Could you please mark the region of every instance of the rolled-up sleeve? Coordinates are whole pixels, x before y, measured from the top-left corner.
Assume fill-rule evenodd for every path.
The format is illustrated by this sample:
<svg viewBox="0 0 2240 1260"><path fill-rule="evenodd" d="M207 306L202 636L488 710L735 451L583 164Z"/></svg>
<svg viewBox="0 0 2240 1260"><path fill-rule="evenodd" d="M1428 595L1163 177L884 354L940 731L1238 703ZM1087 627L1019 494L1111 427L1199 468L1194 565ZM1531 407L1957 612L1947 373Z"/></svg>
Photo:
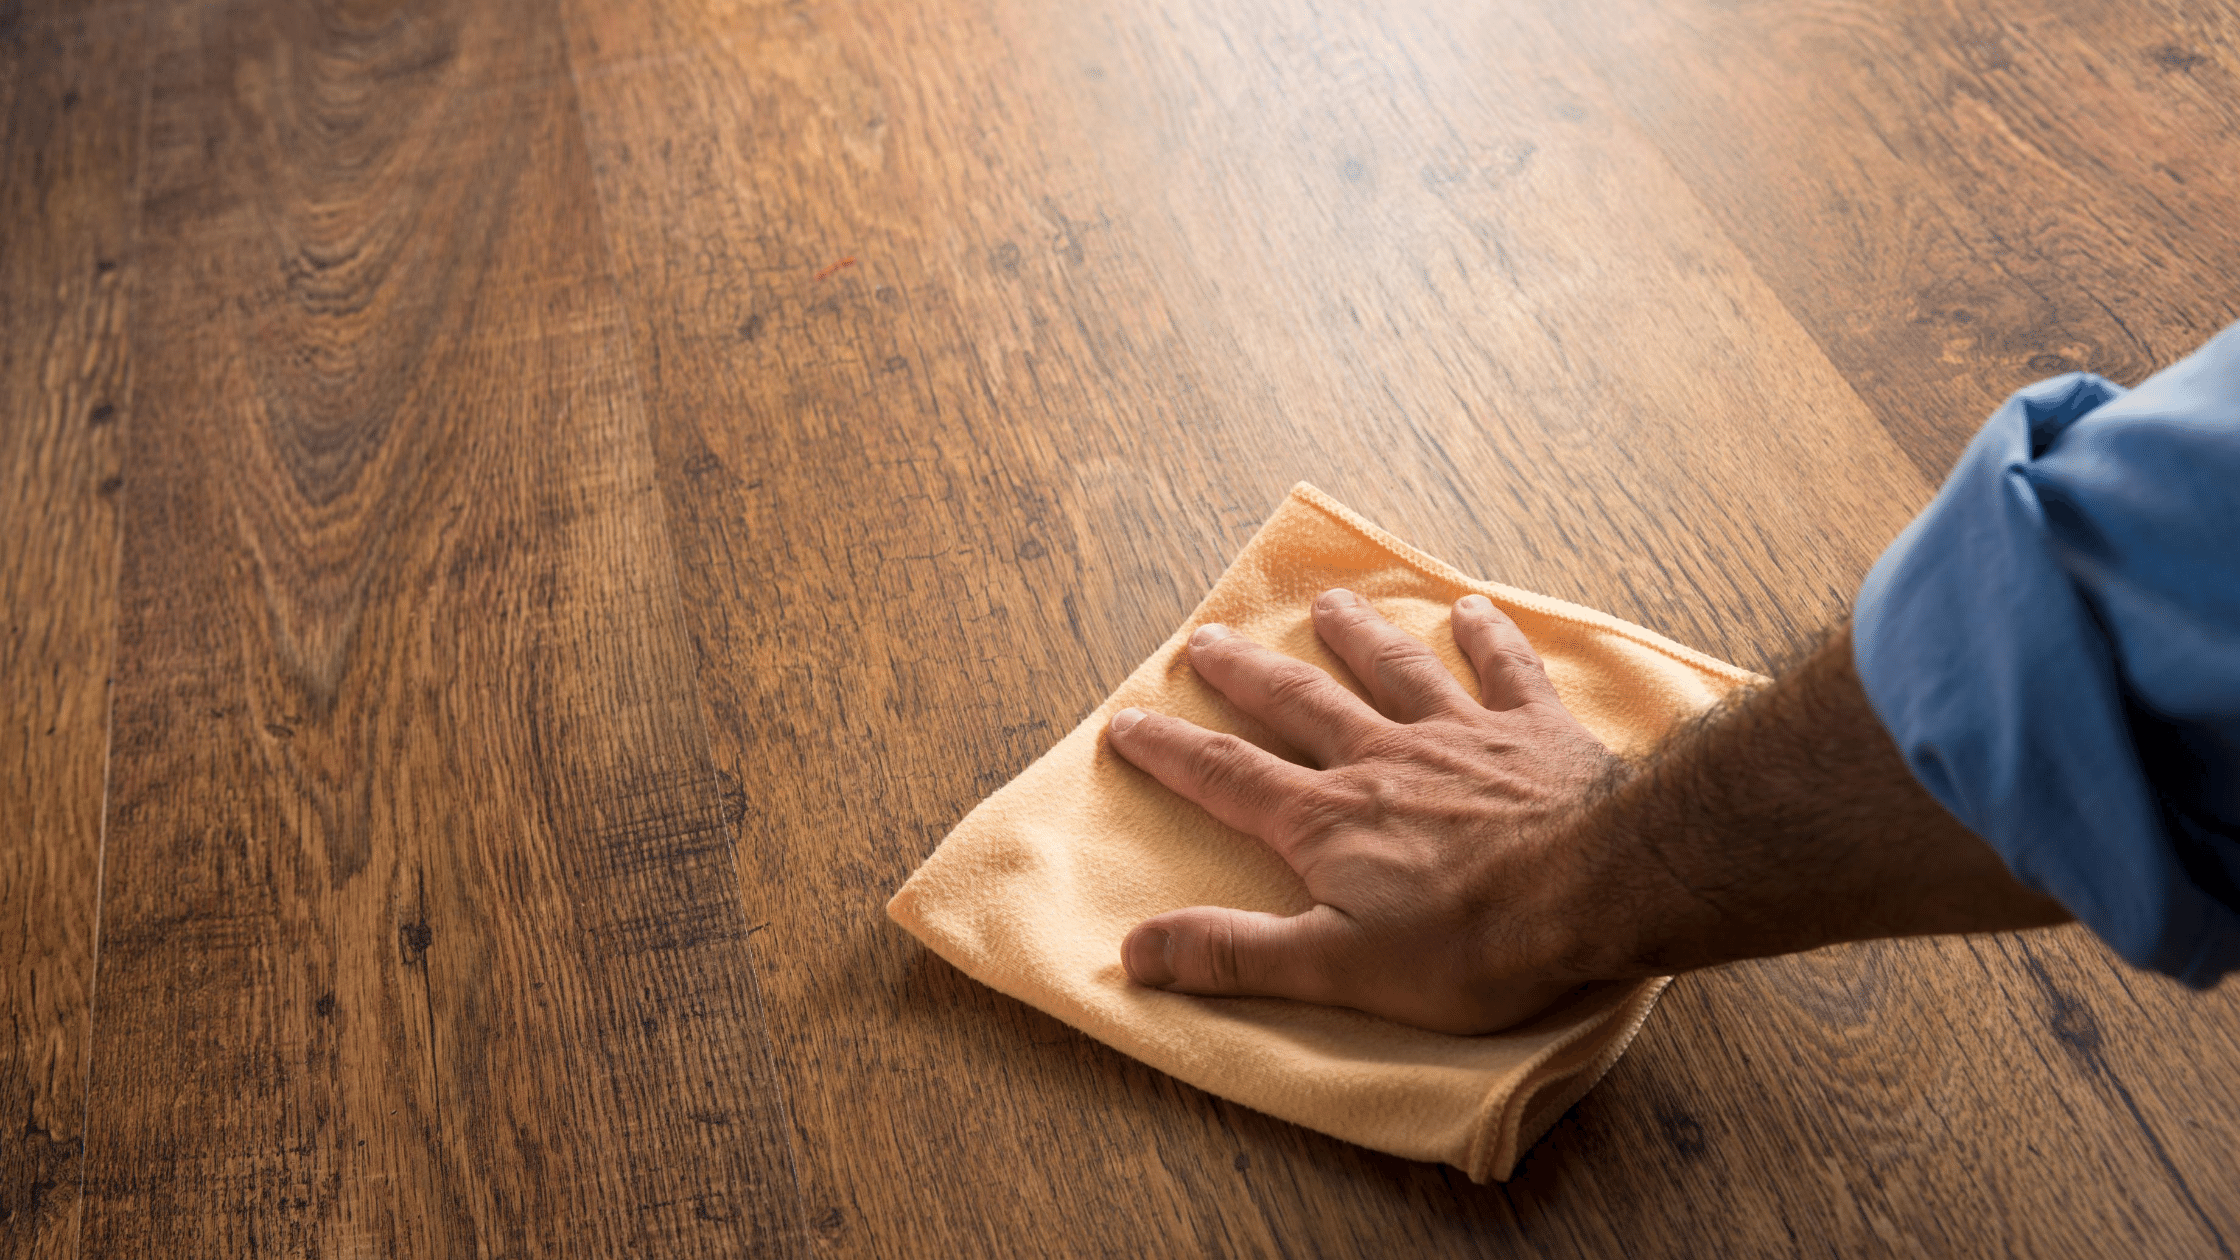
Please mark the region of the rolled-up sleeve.
<svg viewBox="0 0 2240 1260"><path fill-rule="evenodd" d="M1864 581L1854 613L1855 658L1870 702L1924 788L1997 850L2023 882L2058 899L2130 961L2206 987L2240 964L2240 324L2129 392L2095 375L2071 374L2024 388L1995 413L1964 454L1935 500L1891 545Z"/></svg>

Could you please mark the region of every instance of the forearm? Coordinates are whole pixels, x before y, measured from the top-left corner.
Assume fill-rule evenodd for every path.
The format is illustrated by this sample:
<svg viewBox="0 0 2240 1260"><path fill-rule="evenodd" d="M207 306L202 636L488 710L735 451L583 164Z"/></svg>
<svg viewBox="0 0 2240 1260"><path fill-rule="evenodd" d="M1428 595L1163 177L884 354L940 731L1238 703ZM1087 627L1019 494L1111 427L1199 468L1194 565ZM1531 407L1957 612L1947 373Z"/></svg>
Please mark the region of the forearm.
<svg viewBox="0 0 2240 1260"><path fill-rule="evenodd" d="M1354 592L1332 589L1315 601L1316 632L1369 694L1365 700L1323 671L1210 623L1192 635L1190 662L1224 697L1300 751L1306 764L1172 717L1129 708L1115 715L1107 735L1115 751L1230 826L1260 838L1300 876L1314 906L1293 916L1215 906L1182 907L1141 922L1122 945L1123 962L1137 983L1199 994L1284 996L1354 1008L1449 1033L1486 1033L1527 1019L1579 983L1658 974L1876 936L2013 929L2062 921L2063 908L2016 883L1996 854L1918 786L1868 703L1842 632L1791 674L1714 711L1641 763L1618 763L1563 704L1521 629L1484 596L1459 599L1451 614L1455 642L1479 674L1479 697L1470 697L1426 645L1394 627Z"/></svg>
<svg viewBox="0 0 2240 1260"><path fill-rule="evenodd" d="M2018 883L1995 851L1957 821L1915 781L1872 709L1855 670L1847 626L1781 680L1749 692L1681 732L1649 759L1629 767L1576 816L1579 838L1600 863L1585 873L1634 910L1624 930L1598 924L1582 942L1585 969L1613 974L1655 974L1878 937L2019 929L2063 922L2071 917L2060 904Z"/></svg>

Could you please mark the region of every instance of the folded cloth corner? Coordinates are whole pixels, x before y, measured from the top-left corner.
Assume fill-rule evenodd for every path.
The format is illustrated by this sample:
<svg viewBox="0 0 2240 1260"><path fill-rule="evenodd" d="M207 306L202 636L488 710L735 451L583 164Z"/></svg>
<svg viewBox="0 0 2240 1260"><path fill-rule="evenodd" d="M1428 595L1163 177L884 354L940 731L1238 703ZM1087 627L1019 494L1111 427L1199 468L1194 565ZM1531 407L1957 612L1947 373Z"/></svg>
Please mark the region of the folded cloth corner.
<svg viewBox="0 0 2240 1260"><path fill-rule="evenodd" d="M1587 985L1527 1024L1495 1035L1458 1036L1426 1031L1355 1011L1282 999L1193 997L1132 985L1119 962L1122 938L1152 914L1199 904L1296 914L1312 904L1297 876L1259 840L1229 828L1120 759L1102 737L1111 714L1135 705L1249 737L1243 718L1190 670L1182 650L1194 628L1211 620L1324 669L1360 693L1348 670L1317 639L1310 604L1322 590L1343 585L1366 598L1389 620L1427 642L1473 694L1477 680L1447 628L1452 602L1472 592L1488 596L1524 629L1566 706L1614 751L1642 753L1669 728L1755 676L1600 612L1468 577L1379 529L1310 485L1298 485L1179 629L1055 747L971 811L889 901L890 917L963 972L1189 1084L1293 1123L1401 1157L1454 1164L1475 1180L1507 1179L1524 1150L1617 1062L1668 981Z"/></svg>

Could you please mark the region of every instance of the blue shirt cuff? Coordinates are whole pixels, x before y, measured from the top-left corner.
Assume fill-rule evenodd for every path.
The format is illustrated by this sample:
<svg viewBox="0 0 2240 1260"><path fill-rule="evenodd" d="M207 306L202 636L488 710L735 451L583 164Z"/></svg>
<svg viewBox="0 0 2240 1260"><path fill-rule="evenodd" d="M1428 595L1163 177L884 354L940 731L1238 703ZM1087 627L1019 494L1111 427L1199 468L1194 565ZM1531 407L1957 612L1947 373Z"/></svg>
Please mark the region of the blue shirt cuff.
<svg viewBox="0 0 2240 1260"><path fill-rule="evenodd" d="M2132 407L2124 389L2088 373L2054 378L2018 392L1981 429L1931 506L1891 545L1864 581L1853 618L1856 664L1870 702L1921 784L1958 819L1995 848L2022 882L2057 899L2130 961L2205 987L2240 964L2240 913L2216 892L2229 889L2233 858L2219 832L2178 814L2139 751L2133 728L2143 712L2160 713L2126 673L2125 635L2164 646L2170 634L2232 635L2223 607L2130 609L2123 605L2120 511L2079 497L2098 477L2145 502L2195 486L2212 503L2234 498L2227 461L2240 446L2240 386L2224 370L2240 360L2240 328L2173 371L2170 384L2143 384ZM2144 529L2153 564L2132 555L2129 567L2172 574L2169 588L2181 592L2230 579L2232 544L2214 513L2175 534ZM2209 419L2155 414L2135 423L2164 423L2130 454L2106 436L2129 412L2198 404L2212 386L2224 393ZM2240 653L2192 663L2240 679ZM2132 460L2110 479L2110 459ZM2100 430L2077 427L2098 412Z"/></svg>

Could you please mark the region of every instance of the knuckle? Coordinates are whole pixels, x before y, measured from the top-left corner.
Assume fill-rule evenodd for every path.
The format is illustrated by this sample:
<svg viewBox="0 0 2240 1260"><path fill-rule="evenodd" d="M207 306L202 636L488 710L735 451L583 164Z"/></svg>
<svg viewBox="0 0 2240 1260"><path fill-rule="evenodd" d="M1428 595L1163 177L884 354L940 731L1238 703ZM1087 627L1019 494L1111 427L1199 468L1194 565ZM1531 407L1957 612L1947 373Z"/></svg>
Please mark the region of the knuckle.
<svg viewBox="0 0 2240 1260"><path fill-rule="evenodd" d="M1275 822L1280 833L1294 845L1309 844L1358 821L1372 810L1373 798L1348 776L1340 774L1323 774L1314 784L1284 800L1277 808Z"/></svg>
<svg viewBox="0 0 2240 1260"><path fill-rule="evenodd" d="M1537 669L1541 667L1541 659L1530 643L1520 634L1512 633L1500 636L1491 644L1493 656L1510 664Z"/></svg>
<svg viewBox="0 0 2240 1260"><path fill-rule="evenodd" d="M1373 666L1376 675L1388 684L1414 692L1436 691L1444 684L1451 684L1452 680L1445 667L1428 649L1419 644L1405 641L1395 647L1381 648Z"/></svg>
<svg viewBox="0 0 2240 1260"><path fill-rule="evenodd" d="M1266 681L1267 696L1272 703L1285 707L1300 707L1310 702L1328 680L1327 675L1312 665L1294 661L1271 670Z"/></svg>
<svg viewBox="0 0 2240 1260"><path fill-rule="evenodd" d="M1372 664L1380 670L1419 668L1428 655L1428 650L1421 644L1402 633L1382 637L1371 647L1368 655Z"/></svg>
<svg viewBox="0 0 2240 1260"><path fill-rule="evenodd" d="M1290 845L1307 843L1327 832L1333 825L1337 811L1330 809L1325 790L1317 786L1294 794L1277 806L1272 820L1274 833Z"/></svg>
<svg viewBox="0 0 2240 1260"><path fill-rule="evenodd" d="M1412 724L1387 727L1365 735L1351 747L1352 759L1357 762L1392 762L1411 763L1422 759L1425 751L1425 734Z"/></svg>
<svg viewBox="0 0 2240 1260"><path fill-rule="evenodd" d="M1245 781L1255 748L1235 735L1217 732L1211 734L1193 750L1191 757L1193 771L1200 781L1211 787L1233 788Z"/></svg>
<svg viewBox="0 0 2240 1260"><path fill-rule="evenodd" d="M1232 918L1225 916L1197 935L1202 973L1210 987L1225 990L1236 989L1240 983L1239 955L1235 924Z"/></svg>
<svg viewBox="0 0 2240 1260"><path fill-rule="evenodd" d="M1509 642L1495 644L1488 655L1488 665L1492 668L1504 672L1544 673L1544 665L1536 653L1527 645Z"/></svg>

